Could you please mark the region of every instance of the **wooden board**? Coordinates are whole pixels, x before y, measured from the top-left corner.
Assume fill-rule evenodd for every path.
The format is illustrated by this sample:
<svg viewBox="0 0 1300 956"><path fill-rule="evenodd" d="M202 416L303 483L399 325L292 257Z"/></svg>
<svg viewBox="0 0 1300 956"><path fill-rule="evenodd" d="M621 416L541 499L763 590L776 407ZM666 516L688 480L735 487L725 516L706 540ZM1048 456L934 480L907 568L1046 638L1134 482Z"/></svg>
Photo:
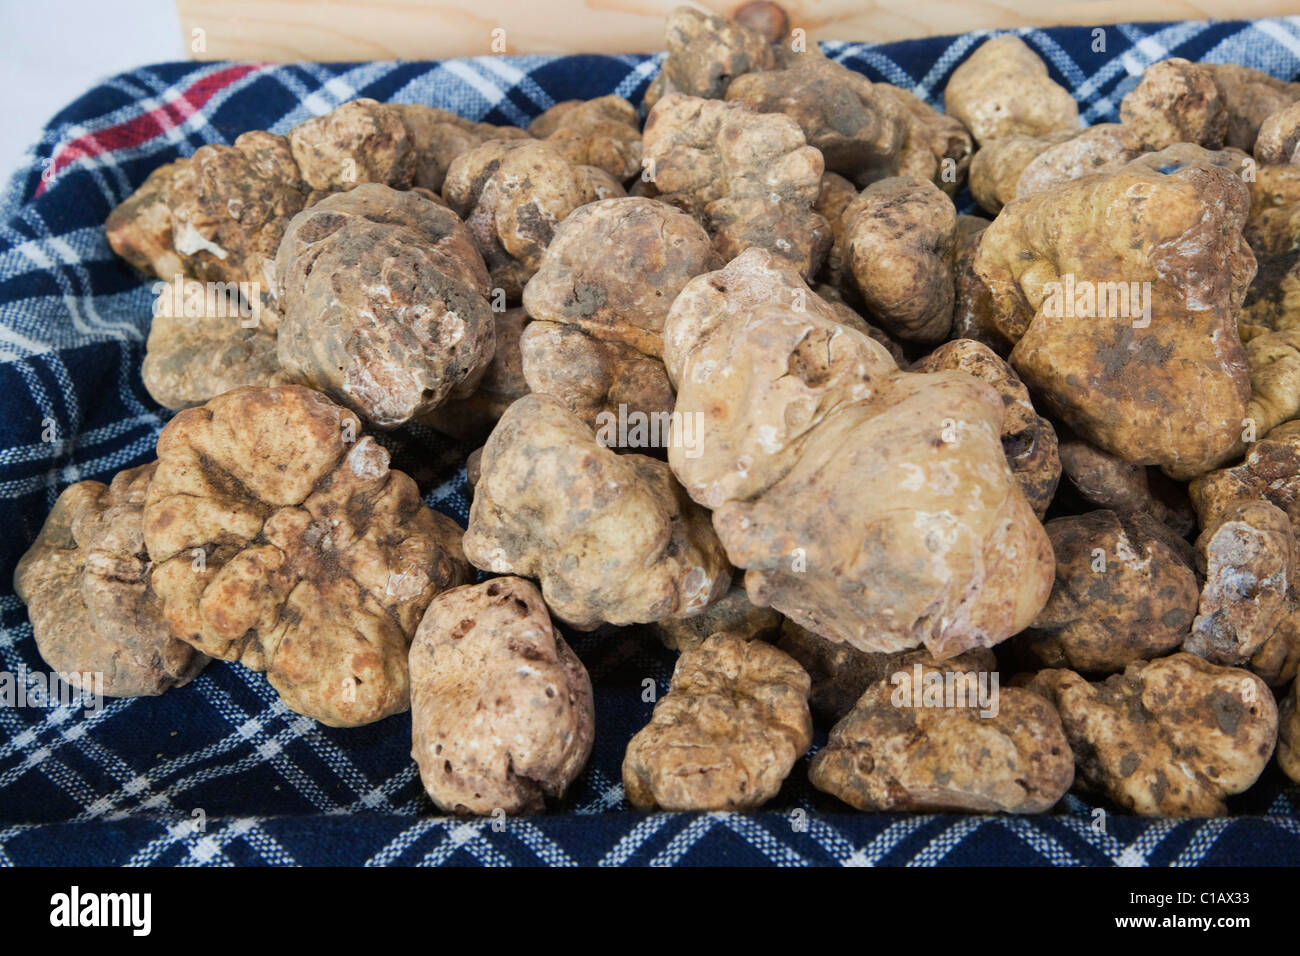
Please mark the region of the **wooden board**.
<svg viewBox="0 0 1300 956"><path fill-rule="evenodd" d="M184 38L193 58L274 61L318 60L427 59L507 53L646 52L663 49L663 17L679 0L314 0L177 0ZM1300 13L1300 0L1066 0L1054 2L996 0L788 0L782 3L794 26L805 29L809 38L880 42L985 29L1059 25L1098 26L1126 21L1219 18L1243 19ZM742 0L708 0L692 5L729 14Z"/></svg>

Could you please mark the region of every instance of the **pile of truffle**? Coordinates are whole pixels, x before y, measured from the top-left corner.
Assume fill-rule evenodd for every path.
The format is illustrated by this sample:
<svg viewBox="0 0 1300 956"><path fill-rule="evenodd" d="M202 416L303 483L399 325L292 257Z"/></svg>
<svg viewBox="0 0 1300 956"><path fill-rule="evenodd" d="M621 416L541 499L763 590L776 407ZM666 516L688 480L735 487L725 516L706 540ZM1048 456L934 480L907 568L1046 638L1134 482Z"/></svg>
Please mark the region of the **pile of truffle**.
<svg viewBox="0 0 1300 956"><path fill-rule="evenodd" d="M59 672L102 672L110 696L154 695L189 681L212 657L262 671L289 708L332 726L355 726L411 710L415 759L430 797L447 812L537 812L581 773L595 736L591 681L560 630L645 625L680 654L670 689L626 748L623 783L632 805L673 809L752 809L771 799L812 743L815 719L831 729L809 769L813 785L860 809L1046 812L1074 785L1142 815L1222 814L1272 760L1300 781L1300 143L1300 87L1242 67L1162 60L1123 99L1120 123L1080 128L1076 104L1022 40L1005 35L984 43L951 75L942 115L906 90L869 80L797 41L777 16L753 25L679 9L668 18L668 57L639 110L618 96L557 104L524 130L472 123L431 107L354 100L283 135L253 131L157 170L107 221L113 249L159 279L241 284L252 321L168 306L154 315L142 377L152 396L177 413L160 433L155 462L66 489L16 574L42 655ZM482 445L466 469L475 494L467 531L431 509L368 431L413 423ZM921 694L899 703L900 676L937 688L998 676L994 705ZM670 424L658 443L607 426L612 419ZM965 183L989 219L956 213L952 198Z"/></svg>

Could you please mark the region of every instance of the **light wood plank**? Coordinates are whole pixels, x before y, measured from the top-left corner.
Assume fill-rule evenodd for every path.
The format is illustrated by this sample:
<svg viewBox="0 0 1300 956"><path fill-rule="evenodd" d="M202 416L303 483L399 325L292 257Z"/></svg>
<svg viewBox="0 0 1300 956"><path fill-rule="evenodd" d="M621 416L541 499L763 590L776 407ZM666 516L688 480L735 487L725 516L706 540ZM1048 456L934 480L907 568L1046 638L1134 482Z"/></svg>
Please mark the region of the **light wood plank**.
<svg viewBox="0 0 1300 956"><path fill-rule="evenodd" d="M663 49L663 18L678 0L332 0L176 0L184 36L194 58L275 61L315 60L432 59L501 53L649 52ZM878 42L983 29L1057 25L1096 26L1128 21L1221 18L1243 19L1300 13L1300 0L1067 0L1063 2L999 2L995 0L789 0L783 4L794 26L804 28L810 38ZM693 5L728 14L741 4L736 0L711 0Z"/></svg>

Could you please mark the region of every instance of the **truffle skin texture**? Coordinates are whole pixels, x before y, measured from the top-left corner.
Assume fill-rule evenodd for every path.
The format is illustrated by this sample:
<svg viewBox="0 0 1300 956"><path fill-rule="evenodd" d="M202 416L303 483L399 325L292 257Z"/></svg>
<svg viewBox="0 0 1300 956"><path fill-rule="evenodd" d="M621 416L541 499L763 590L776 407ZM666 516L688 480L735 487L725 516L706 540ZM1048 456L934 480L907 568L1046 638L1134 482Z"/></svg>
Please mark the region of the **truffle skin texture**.
<svg viewBox="0 0 1300 956"><path fill-rule="evenodd" d="M1205 579L1198 613L1183 649L1220 665L1245 665L1295 610L1289 594L1298 584L1296 578L1300 557L1288 515L1269 502L1253 498L1242 498L1217 516L1215 522L1205 527L1197 541L1198 566Z"/></svg>
<svg viewBox="0 0 1300 956"><path fill-rule="evenodd" d="M630 740L623 763L623 783L628 802L639 808L661 808L668 811L753 809L775 797L794 764L812 745L813 727L808 705L809 677L792 658L770 645L734 634L715 634L679 658L668 693L655 705L651 722Z"/></svg>
<svg viewBox="0 0 1300 956"><path fill-rule="evenodd" d="M599 168L620 182L625 182L641 171L641 137L635 106L621 97L611 95L585 101L578 100L562 102L541 114L529 125L530 132L557 147L571 163Z"/></svg>
<svg viewBox="0 0 1300 956"><path fill-rule="evenodd" d="M543 253L551 241L559 224L577 208L592 201L624 194L621 186L602 171L569 162L557 146L539 140L491 140L456 157L447 172L442 195L452 210L464 220L490 272L492 288L500 288L508 299L517 302L527 282L540 266Z"/></svg>
<svg viewBox="0 0 1300 956"><path fill-rule="evenodd" d="M861 185L898 174L900 153L910 131L909 114L901 99L879 90L865 76L813 51L793 57L787 68L753 73L736 78L727 89L726 100L740 103L756 113L782 113L797 122L809 145L822 153L826 170L844 175Z"/></svg>
<svg viewBox="0 0 1300 956"><path fill-rule="evenodd" d="M954 71L944 92L945 112L965 124L978 144L1015 134L1038 136L1057 130L1075 130L1078 126L1078 107L1069 92L1050 79L1045 63L1019 37L1004 35L987 41Z"/></svg>
<svg viewBox="0 0 1300 956"><path fill-rule="evenodd" d="M1060 669L1040 671L1027 686L1055 704L1076 761L1076 782L1080 788L1099 792L1127 810L1149 816L1217 816L1226 813L1225 797L1248 790L1268 763L1278 732L1278 711L1272 695L1261 679L1243 670L1216 666L1190 654L1179 653L1153 661L1136 662L1100 683L1090 683L1073 671Z"/></svg>
<svg viewBox="0 0 1300 956"><path fill-rule="evenodd" d="M342 104L328 113L303 122L289 132L289 142L302 177L314 190L346 190L365 183L381 183L401 191L414 185L417 163L415 145L404 121L402 107L360 97Z"/></svg>
<svg viewBox="0 0 1300 956"><path fill-rule="evenodd" d="M1057 436L1050 422L1036 413L1027 390L1012 368L989 347L969 339L956 339L941 346L913 366L912 371L933 372L948 370L964 372L990 384L998 392L1003 404L1004 413L1001 438L1007 461L1037 517L1042 519L1055 494L1061 471Z"/></svg>
<svg viewBox="0 0 1300 956"><path fill-rule="evenodd" d="M1228 112L1228 119L1225 145L1249 152L1254 148L1263 123L1266 119L1300 98L1300 83L1287 83L1254 69L1234 64L1203 64L1211 73Z"/></svg>
<svg viewBox="0 0 1300 956"><path fill-rule="evenodd" d="M177 302L173 287L162 291L152 321L141 371L142 380L153 399L168 409L178 410L198 405L230 389L243 386L270 386L289 383L293 378L281 369L278 358L276 333L264 320L243 318L238 314L209 314L205 308L201 314L193 315L184 300Z"/></svg>
<svg viewBox="0 0 1300 956"><path fill-rule="evenodd" d="M539 580L547 603L557 617L578 628L591 629L603 622L619 625L646 623L699 611L725 594L732 574L704 511L693 504L677 486L664 462L636 454L621 455L599 444L593 431L557 398L532 393L518 400L505 413L485 445L464 545L469 561L483 570L517 574Z"/></svg>
<svg viewBox="0 0 1300 956"><path fill-rule="evenodd" d="M1073 758L1053 706L1031 692L1015 687L992 688L987 672L951 661L943 665L921 659L870 685L847 716L833 727L826 746L813 757L808 776L813 785L862 811L933 811L1042 813L1054 806L1068 791L1073 779ZM901 694L915 683L916 667L923 680L910 694L922 694L927 683L954 677L966 695L966 706L921 706ZM989 692L986 709L978 702L980 678Z"/></svg>
<svg viewBox="0 0 1300 956"><path fill-rule="evenodd" d="M473 393L464 398L450 400L419 417L419 421L460 440L483 441L510 404L530 391L524 372L520 341L530 320L524 309L517 307L494 313L495 347L492 359Z"/></svg>
<svg viewBox="0 0 1300 956"><path fill-rule="evenodd" d="M85 480L69 486L60 495L35 542L18 563L14 579L15 593L28 607L34 637L44 661L66 681L88 693L101 691L109 697L154 696L191 681L210 659L171 635L151 583L151 566L142 537L142 514L146 489L157 467L155 462L118 472L110 485ZM103 685L82 686L84 673L100 676Z"/></svg>
<svg viewBox="0 0 1300 956"><path fill-rule="evenodd" d="M1079 671L1106 674L1120 671L1131 662L1160 656L1176 650L1185 638L1197 608L1198 585L1189 545L1153 518L1139 513L1123 515L1105 510L1051 520L1045 525L1056 559L1056 579L1050 599L1031 627L1014 641L1037 666L1066 667Z"/></svg>
<svg viewBox="0 0 1300 956"><path fill-rule="evenodd" d="M631 413L641 413L651 420L666 422L674 407L675 396L662 362L629 346L592 337L578 327L537 320L529 324L520 341L522 371L528 391L558 397L589 426L599 431L604 423L612 420L616 431L622 405L622 420L632 425ZM663 436L661 428L661 447L671 435ZM664 416L654 420L648 416Z"/></svg>
<svg viewBox="0 0 1300 956"><path fill-rule="evenodd" d="M113 251L142 272L164 278L183 273L186 265L174 248L169 197L171 181L175 173L189 163L187 157L159 167L152 171L141 186L110 213L105 226L106 237Z"/></svg>
<svg viewBox="0 0 1300 956"><path fill-rule="evenodd" d="M787 304L801 288L796 272L762 250L751 250L720 271L695 278L677 298L665 329L665 362L678 387L676 412L699 418L701 454L691 457L674 444L668 461L692 499L713 510L713 524L733 564L746 570L745 585L754 604L771 606L816 634L869 651L898 651L924 644L940 658L996 643L1029 625L1050 593L1052 561L1049 543L1006 462L1000 438L1003 403L992 387L964 373L901 373L883 346L837 320L837 310L804 287L801 311Z"/></svg>
<svg viewBox="0 0 1300 956"><path fill-rule="evenodd" d="M171 245L180 258L183 273L206 282L257 283L259 293L249 304L258 311L271 302L264 264L273 259L289 219L302 208L307 198L284 138L258 130L238 136L233 146L215 145L202 146L187 162L178 165L166 190L171 219ZM172 274L158 274L161 279L172 280Z"/></svg>
<svg viewBox="0 0 1300 956"><path fill-rule="evenodd" d="M594 738L594 703L588 672L554 626L536 586L520 578L504 577L445 592L432 600L416 632L410 651L412 751L428 796L445 812L487 815L500 808L510 815L541 811L547 799L560 799L587 762Z"/></svg>
<svg viewBox="0 0 1300 956"><path fill-rule="evenodd" d="M1283 164L1300 165L1300 100L1267 117L1260 128L1258 137L1254 145L1254 156L1261 165L1278 165Z"/></svg>
<svg viewBox="0 0 1300 956"><path fill-rule="evenodd" d="M832 235L829 223L811 209L819 198L824 165L820 151L808 145L796 121L781 113L755 114L740 105L670 93L658 102L647 119L643 137L644 157L661 197L698 215L714 239L715 246L724 260L730 260L749 247L762 247L794 263L805 278L814 275L830 246Z"/></svg>
<svg viewBox="0 0 1300 956"><path fill-rule="evenodd" d="M678 6L668 14L665 33L668 55L645 94L645 106L651 110L663 95L675 92L705 98L721 99L734 78L756 70L770 69L774 64L773 52L766 37L758 31L739 22L700 12L690 7Z"/></svg>
<svg viewBox="0 0 1300 956"><path fill-rule="evenodd" d="M1254 258L1241 233L1250 202L1247 187L1212 154L1185 144L1164 153L1149 154L1109 175L1089 177L1011 202L983 234L973 269L990 290L995 328L1015 344L1009 362L1055 420L1065 422L1092 444L1135 464L1157 464L1178 479L1196 476L1214 466L1237 443L1250 394L1248 368L1234 319L1255 270ZM1136 287L1149 315L1124 294Z"/></svg>
<svg viewBox="0 0 1300 956"><path fill-rule="evenodd" d="M1074 135L1074 131L1058 130L1039 136L1016 134L1004 136L985 144L975 153L970 166L970 190L978 205L991 215L995 215L1009 202L1016 197L1019 180L1024 171L1036 158L1056 145L1070 141Z"/></svg>
<svg viewBox="0 0 1300 956"><path fill-rule="evenodd" d="M623 196L599 201L580 207L560 224L541 259L539 268L523 291L523 305L532 318L574 326L596 338L627 345L656 358L662 353L662 326L675 297L691 278L723 265L706 232L693 217L658 200Z"/></svg>
<svg viewBox="0 0 1300 956"><path fill-rule="evenodd" d="M1292 686L1290 694L1286 698L1281 709L1278 749L1278 764L1285 774L1293 781L1300 782L1300 680Z"/></svg>
<svg viewBox="0 0 1300 956"><path fill-rule="evenodd" d="M649 625L667 648L683 652L694 649L713 634L724 632L741 635L747 639L774 640L782 626L782 617L771 609L753 605L743 587L738 584L731 587L723 597L698 613L684 618L668 618Z"/></svg>
<svg viewBox="0 0 1300 956"><path fill-rule="evenodd" d="M1171 58L1154 63L1146 69L1139 84L1122 99L1120 112L1122 122L1136 134L1147 150L1160 150L1178 143L1192 143L1211 149L1222 148L1227 133L1228 113L1212 72L1205 66L1179 58Z"/></svg>
<svg viewBox="0 0 1300 956"><path fill-rule="evenodd" d="M173 634L212 656L264 671L288 708L332 726L358 726L406 710L409 704L406 652L411 635L432 596L468 579L456 523L424 506L413 480L388 468L388 452L361 432L356 417L311 389L292 386L236 389L172 418L158 439L159 465L145 499L144 540L155 563L153 583Z"/></svg>
<svg viewBox="0 0 1300 956"><path fill-rule="evenodd" d="M930 655L923 648L893 653L869 653L860 651L846 644L832 642L785 619L776 645L796 660L808 673L811 679L810 702L814 715L834 723L847 715L868 687L901 670L910 672L914 663L930 661ZM948 660L943 667L951 670L996 671L998 663L992 649L976 648Z"/></svg>
<svg viewBox="0 0 1300 956"><path fill-rule="evenodd" d="M1138 157L1142 150L1137 137L1130 129L1120 124L1110 123L1088 127L1060 142L1049 142L1049 146L1027 163L1016 180L1013 198L1053 189L1084 176L1112 172Z"/></svg>
<svg viewBox="0 0 1300 956"><path fill-rule="evenodd" d="M1275 428L1251 446L1240 464L1208 473L1189 484L1189 493L1202 529L1215 526L1236 507L1239 498L1248 497L1269 501L1288 515L1295 515L1300 508L1296 505L1300 498L1300 422L1287 422Z"/></svg>
<svg viewBox="0 0 1300 956"><path fill-rule="evenodd" d="M957 214L950 198L930 182L909 176L885 179L868 186L842 213L844 265L850 270L871 316L889 333L904 341L933 343L944 340L950 331L954 304L953 260Z"/></svg>
<svg viewBox="0 0 1300 956"><path fill-rule="evenodd" d="M515 127L470 121L448 111L420 104L391 104L398 111L409 135L416 157L413 182L414 186L440 194L449 164L458 156L490 139L530 139L529 132Z"/></svg>
<svg viewBox="0 0 1300 956"><path fill-rule="evenodd" d="M398 426L452 398L466 397L477 385L494 353L495 321L487 301L488 275L468 230L451 211L409 191L399 192L380 184L365 184L347 193L331 195L305 210L290 223L276 259L277 292L283 314L278 331L277 353L283 369L296 380L320 389L380 429Z"/></svg>

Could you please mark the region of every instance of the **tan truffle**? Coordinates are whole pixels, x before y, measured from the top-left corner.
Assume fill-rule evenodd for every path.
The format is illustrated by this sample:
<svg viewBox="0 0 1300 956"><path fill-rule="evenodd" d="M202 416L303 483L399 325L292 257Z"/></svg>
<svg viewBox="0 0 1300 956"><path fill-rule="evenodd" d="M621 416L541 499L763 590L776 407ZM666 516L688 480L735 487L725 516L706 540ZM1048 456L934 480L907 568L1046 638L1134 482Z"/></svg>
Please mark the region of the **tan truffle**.
<svg viewBox="0 0 1300 956"><path fill-rule="evenodd" d="M658 200L636 197L603 199L577 209L560 224L523 293L523 305L532 318L574 326L597 338L630 346L651 357L661 355L663 322L675 297L691 278L722 266L706 232L693 217Z"/></svg>
<svg viewBox="0 0 1300 956"><path fill-rule="evenodd" d="M1056 188L1068 182L1090 175L1113 172L1139 156L1142 151L1138 138L1127 126L1107 123L1088 127L1062 141L1053 143L1027 163L1015 183L1013 198Z"/></svg>
<svg viewBox="0 0 1300 956"><path fill-rule="evenodd" d="M1016 196L1019 180L1025 169L1038 157L1056 145L1068 142L1076 135L1073 130L1057 130L1040 136L1017 134L1002 136L985 144L975 153L970 166L970 188L972 195L981 208L991 215L995 215Z"/></svg>
<svg viewBox="0 0 1300 956"><path fill-rule="evenodd" d="M641 172L641 137L635 106L621 97L611 95L584 101L564 101L541 114L529 125L529 132L553 145L573 164L598 168L622 183Z"/></svg>
<svg viewBox="0 0 1300 956"><path fill-rule="evenodd" d="M997 674L961 666L959 658L941 665L923 658L871 684L848 714L832 729L827 745L814 756L808 776L813 785L864 811L897 810L1032 813L1046 812L1066 794L1073 779L1073 759L1058 717L1050 704L1026 689L997 686Z"/></svg>
<svg viewBox="0 0 1300 956"><path fill-rule="evenodd" d="M771 68L775 62L767 36L745 23L708 14L686 6L678 6L668 14L665 32L668 55L645 94L645 106L651 110L664 95L676 92L698 97L720 99L734 79L751 71Z"/></svg>
<svg viewBox="0 0 1300 956"><path fill-rule="evenodd" d="M953 72L944 93L945 111L966 125L979 145L1012 134L1039 136L1057 130L1075 130L1078 125L1078 107L1070 93L1050 79L1045 63L1021 39L1013 35L1004 35L987 40Z"/></svg>
<svg viewBox="0 0 1300 956"><path fill-rule="evenodd" d="M1061 473L1057 436L1050 422L1036 413L1028 391L1010 366L986 345L967 339L957 339L941 346L913 366L911 371L930 372L949 370L964 372L990 384L999 393L1004 411L1001 438L1007 460L1035 514L1041 520L1053 499Z"/></svg>
<svg viewBox="0 0 1300 956"><path fill-rule="evenodd" d="M555 397L531 394L516 401L503 416L485 445L464 545L471 563L486 570L536 578L554 615L578 628L591 629L603 622L617 624L646 623L700 611L726 593L732 573L705 514L682 493L663 462L637 454L620 455L600 445L593 431Z"/></svg>
<svg viewBox="0 0 1300 956"><path fill-rule="evenodd" d="M278 328L277 356L287 375L326 392L380 429L398 426L452 398L466 397L477 385L493 356L495 323L487 301L488 275L468 230L451 211L412 192L395 191L381 184L363 184L350 192L332 195L306 209L290 223L276 259L277 296L283 315Z"/></svg>
<svg viewBox="0 0 1300 956"><path fill-rule="evenodd" d="M447 171L442 194L451 209L465 221L489 270L493 288L499 288L510 301L518 301L525 284L537 270L558 225L574 210L589 202L624 194L621 186L601 170L571 163L555 144L532 140L491 140L456 157Z"/></svg>
<svg viewBox="0 0 1300 956"><path fill-rule="evenodd" d="M1138 814L1165 816L1216 816L1226 813L1225 798L1248 789L1267 765L1277 736L1278 712L1271 693L1260 679L1242 670L1216 666L1190 654L1180 653L1157 660L1130 664L1123 673L1092 684L1070 670L1044 670L1028 686L1054 703L1076 759L1076 783Z"/></svg>
<svg viewBox="0 0 1300 956"><path fill-rule="evenodd" d="M844 175L861 186L899 173L899 158L911 130L912 115L902 98L879 90L867 77L814 51L792 57L786 68L749 73L732 81L726 92L726 100L739 102L756 113L782 113L797 122L808 145L821 151L827 170Z"/></svg>
<svg viewBox="0 0 1300 956"><path fill-rule="evenodd" d="M631 739L623 763L623 782L628 801L636 807L670 810L732 810L758 807L775 797L794 763L812 745L812 721L807 702L809 676L787 655L768 644L732 634L716 634L678 658L669 692L656 704L651 722Z"/></svg>
<svg viewBox="0 0 1300 956"><path fill-rule="evenodd" d="M312 189L332 191L350 189L364 183L380 183L402 191L414 185L417 162L415 146L405 123L402 107L361 97L342 104L328 113L303 122L289 132L289 143L302 177Z"/></svg>
<svg viewBox="0 0 1300 956"><path fill-rule="evenodd" d="M665 327L665 363L678 388L676 412L700 418L702 454L692 457L676 446L669 447L669 463L690 496L713 511L714 526L733 563L746 570L745 585L754 604L770 605L809 630L867 651L897 651L924 644L941 657L996 643L1030 623L1050 593L1052 560L1046 536L1007 464L1000 437L1004 405L986 383L962 373L901 374L883 346L838 321L836 310L805 288L792 268L762 250L750 250L720 271L693 279L678 297Z"/></svg>
<svg viewBox="0 0 1300 956"><path fill-rule="evenodd" d="M1267 118L1300 98L1300 83L1290 83L1279 80L1260 71L1235 64L1204 64L1213 77L1228 114L1228 121L1225 145L1249 152L1254 148L1263 123Z"/></svg>
<svg viewBox="0 0 1300 956"><path fill-rule="evenodd" d="M1288 515L1297 514L1297 502L1300 498L1300 421L1285 423L1273 429L1250 447L1241 463L1209 473L1191 482L1188 490L1202 529L1216 526L1237 504L1237 498L1253 498L1268 501Z"/></svg>
<svg viewBox="0 0 1300 956"><path fill-rule="evenodd" d="M1218 665L1245 665L1295 609L1289 593L1296 587L1300 556L1287 514L1268 502L1244 497L1218 515L1213 523L1206 526L1197 541L1198 566L1206 581L1200 597L1199 611L1183 649Z"/></svg>
<svg viewBox="0 0 1300 956"><path fill-rule="evenodd" d="M142 515L146 490L155 472L156 462L118 472L109 486L95 481L80 481L63 490L37 538L18 563L14 577L14 592L28 607L34 639L43 659L63 680L87 693L102 693L110 697L154 696L191 681L210 660L187 644L172 637L151 582L151 564L143 542Z"/></svg>
<svg viewBox="0 0 1300 956"><path fill-rule="evenodd" d="M532 321L520 339L521 369L529 392L556 396L589 426L604 435L602 428L612 424L614 441L606 443L608 447L626 447L618 438L618 426L621 421L629 448L665 448L672 435L670 417L676 399L662 362L627 345L590 336L579 327L549 322ZM640 422L646 427L644 437L630 431ZM653 423L655 435L648 431Z"/></svg>
<svg viewBox="0 0 1300 956"><path fill-rule="evenodd" d="M1039 667L1064 667L1091 673L1114 673L1136 660L1151 659L1176 650L1187 635L1197 608L1198 584L1188 544L1153 518L1142 513L1119 514L1105 510L1051 520L1045 525L1056 559L1056 579L1050 599L1030 628L1014 640L1019 650Z"/></svg>
<svg viewBox="0 0 1300 956"><path fill-rule="evenodd" d="M1291 164L1300 166L1300 101L1296 101L1265 119L1261 126L1253 148L1254 157L1261 165Z"/></svg>
<svg viewBox="0 0 1300 956"><path fill-rule="evenodd" d="M695 212L706 225L723 260L730 260L749 247L762 247L794 263L804 276L811 277L819 267L833 239L829 224L811 208L819 197L824 164L820 151L808 145L796 121L780 113L754 114L739 103L701 99L673 93L660 100L648 116L643 137L644 158L662 199Z"/></svg>
<svg viewBox="0 0 1300 956"><path fill-rule="evenodd" d="M933 343L944 340L950 331L954 304L953 261L957 213L950 198L931 183L908 176L882 180L867 187L842 213L843 264L852 274L870 315L888 332L904 341Z"/></svg>
<svg viewBox="0 0 1300 956"><path fill-rule="evenodd" d="M445 110L420 104L391 104L397 110L405 127L415 154L413 185L440 194L450 162L460 155L490 139L530 139L528 132L518 128L471 121Z"/></svg>
<svg viewBox="0 0 1300 956"><path fill-rule="evenodd" d="M407 645L430 599L441 590L464 583L468 575L456 523L424 506L413 480L388 466L389 454L370 437L361 435L356 417L310 389L292 385L275 388L240 388L174 416L158 439L159 465L144 502L144 541L155 564L152 581L172 633L211 656L264 671L288 708L332 726L357 726L408 709Z"/></svg>
<svg viewBox="0 0 1300 956"><path fill-rule="evenodd" d="M1014 201L983 234L974 267L991 292L995 328L1015 343L1009 362L1050 413L1102 449L1133 463L1159 465L1176 478L1191 477L1215 466L1237 442L1250 393L1245 355L1233 321L1254 271L1254 257L1241 234L1250 200L1245 185L1210 154L1186 143L1166 156L1150 154L1108 175L1089 177Z"/></svg>
<svg viewBox="0 0 1300 956"><path fill-rule="evenodd" d="M724 632L740 635L748 639L774 640L782 626L782 617L772 609L753 606L742 585L734 585L721 598L698 613L687 617L669 618L653 623L649 627L669 649L685 652L694 649L713 634Z"/></svg>
<svg viewBox="0 0 1300 956"><path fill-rule="evenodd" d="M594 707L591 683L585 668L554 626L535 585L520 578L506 577L447 591L432 600L418 628L410 649L412 752L428 795L443 812L489 815L499 808L508 814L539 812L547 800L560 799L588 760L594 737Z"/></svg>
<svg viewBox="0 0 1300 956"><path fill-rule="evenodd" d="M1145 70L1138 85L1122 99L1120 113L1123 124L1131 129L1147 149L1160 150L1178 143L1192 143L1211 149L1222 148L1227 132L1228 114L1226 105L1208 67L1179 58L1170 58L1153 64Z"/></svg>

